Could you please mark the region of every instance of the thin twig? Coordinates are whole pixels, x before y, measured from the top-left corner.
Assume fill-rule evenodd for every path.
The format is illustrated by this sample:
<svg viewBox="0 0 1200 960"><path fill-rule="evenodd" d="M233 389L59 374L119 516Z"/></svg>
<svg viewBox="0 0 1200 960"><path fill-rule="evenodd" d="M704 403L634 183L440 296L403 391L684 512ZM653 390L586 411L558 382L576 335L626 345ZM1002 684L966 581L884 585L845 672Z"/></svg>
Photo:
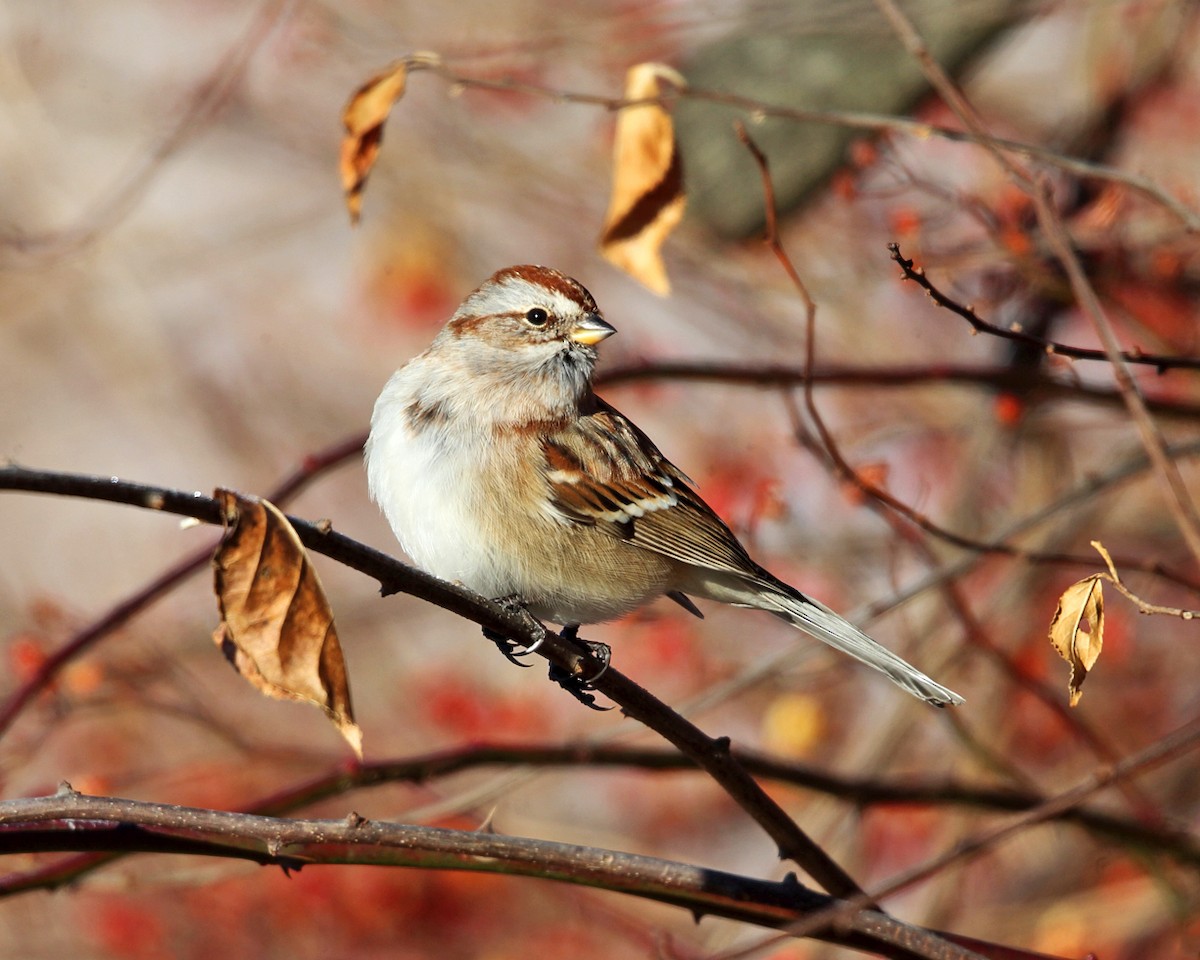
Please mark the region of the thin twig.
<svg viewBox="0 0 1200 960"><path fill-rule="evenodd" d="M1100 575L1110 582L1123 595L1138 607L1140 613L1151 615L1165 615L1179 618L1186 621L1200 618L1200 612L1184 608L1163 606L1150 603L1142 599L1126 587L1119 575L1113 558L1099 541L1093 540L1090 545L1099 552L1109 571L1109 575Z"/></svg>
<svg viewBox="0 0 1200 960"><path fill-rule="evenodd" d="M74 225L38 235L12 235L0 237L0 244L25 255L55 257L75 252L93 242L124 219L153 185L168 161L205 128L230 101L244 78L253 56L295 5L295 0L263 0L242 36L224 54L209 75L199 82L185 104L173 112L176 121L145 154L138 159Z"/></svg>
<svg viewBox="0 0 1200 960"><path fill-rule="evenodd" d="M893 388L939 384L955 384L989 390L1019 393L1023 398L1050 398L1107 406L1123 406L1123 401L1118 390L1054 378L1041 371L1002 365L947 364L935 362L926 364L875 366L860 366L849 364L823 364L812 371L811 379L814 385L845 385ZM802 367L792 364L691 360L633 362L608 367L599 373L596 381L598 386L645 381L701 381L768 388L801 384L806 376ZM1175 399L1147 399L1147 405L1156 415L1193 421L1200 420L1200 404Z"/></svg>
<svg viewBox="0 0 1200 960"><path fill-rule="evenodd" d="M751 118L769 118L837 126L877 133L897 133L923 140L935 137L952 141L978 144L983 142L975 133L914 120L907 117L850 111L817 110L770 103L754 98L726 92L692 87L675 89L656 97L630 99L584 93L516 80L473 77L450 69L437 54L419 54L404 58L411 71L430 71L450 85L452 90L475 89L517 93L553 101L601 107L611 111L651 104L668 108L681 99L700 101L732 108ZM1117 183L1136 191L1171 212L1189 232L1200 232L1200 215L1147 177L1069 156L1038 145L997 138L987 138L988 145L1012 155L1038 161L1086 179Z"/></svg>
<svg viewBox="0 0 1200 960"><path fill-rule="evenodd" d="M1119 753L1107 739L1064 703L1058 692L1017 664L1013 658L996 643L970 608L958 587L955 578L943 578L937 585L951 611L962 626L964 634L973 646L988 656L1014 685L1033 696L1103 763L1111 764L1117 761ZM897 515L914 523L924 532L932 532L935 528L918 520L907 506L863 477L843 460L832 464L840 477L863 493L869 505L901 534L895 523ZM1122 789L1134 810L1157 823L1163 819L1154 804L1134 784L1122 784ZM931 567L937 560L921 543L909 538L909 542ZM804 442L802 429L793 405L789 404L797 436Z"/></svg>
<svg viewBox="0 0 1200 960"><path fill-rule="evenodd" d="M1176 466L1167 454L1166 443L1148 410L1140 390L1121 354L1114 330L1072 247L1070 239L1063 225L1051 209L1044 185L1038 184L1033 187L1033 196L1040 224L1055 255L1066 271L1077 301L1091 321L1109 358L1116 382L1164 490L1167 505L1184 540L1196 561L1200 565L1200 514Z"/></svg>
<svg viewBox="0 0 1200 960"><path fill-rule="evenodd" d="M1010 180L1032 199L1042 231L1055 257L1066 273L1076 300L1098 334L1127 408L1165 491L1168 507L1193 557L1200 563L1200 515L1180 475L1166 454L1165 443L1146 407L1137 384L1129 372L1114 331L1073 247L1069 234L1052 208L1047 184L1012 161L931 53L913 24L893 0L874 0L905 46L918 62L926 78L959 119L993 155Z"/></svg>
<svg viewBox="0 0 1200 960"><path fill-rule="evenodd" d="M1019 329L1001 327L981 319L972 306L961 304L945 294L929 280L923 268L915 267L914 260L903 257L898 243L892 242L887 245L892 259L900 266L905 280L910 280L919 285L936 305L952 312L966 320L975 331L1003 339L1036 347L1047 354L1082 360L1112 362L1109 353L1104 350L1076 347L1029 334ZM1152 366L1160 373L1173 369L1200 370L1200 358L1146 354L1139 350L1118 351L1118 356L1127 363Z"/></svg>
<svg viewBox="0 0 1200 960"><path fill-rule="evenodd" d="M759 168L763 186L766 226L764 242L772 251L797 290L805 309L806 352L805 357L806 377L802 384L805 408L820 440L820 452L837 476L854 484L869 497L869 502L882 504L925 529L934 526L897 499L859 475L842 454L839 445L817 408L813 394L811 372L815 359L815 320L816 306L779 238L773 184L767 159L740 124L736 127L738 137L747 147ZM1017 685L1029 691L1057 716L1106 763L1115 763L1119 754L1109 743L1068 710L1056 693L1021 670L991 641L951 581L947 579L941 586L972 642L990 654ZM1153 805L1132 785L1122 785L1129 800L1142 815L1162 819Z"/></svg>
<svg viewBox="0 0 1200 960"><path fill-rule="evenodd" d="M1137 753L1110 767L1100 769L1069 790L1058 793L1038 806L1013 818L1000 827L960 842L954 849L896 877L871 892L875 899L884 899L927 879L953 864L969 860L996 847L1002 841L1075 808L1103 790L1152 770L1200 747L1200 718L1196 718ZM832 921L834 917L822 917L818 915L788 929L791 935L808 935L810 923L816 925ZM853 909L853 899L849 905L832 909Z"/></svg>

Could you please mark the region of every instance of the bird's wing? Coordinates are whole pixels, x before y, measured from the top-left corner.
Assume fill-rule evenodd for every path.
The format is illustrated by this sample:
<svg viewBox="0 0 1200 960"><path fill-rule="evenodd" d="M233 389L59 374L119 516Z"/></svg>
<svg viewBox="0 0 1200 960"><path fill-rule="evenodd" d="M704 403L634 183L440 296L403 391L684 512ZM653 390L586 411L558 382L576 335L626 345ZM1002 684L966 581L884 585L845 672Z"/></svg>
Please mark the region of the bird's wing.
<svg viewBox="0 0 1200 960"><path fill-rule="evenodd" d="M597 398L595 409L543 439L544 469L555 511L571 521L593 525L633 545L702 568L725 571L752 578L759 570L734 535L690 486L690 480L661 454L647 436L615 409Z"/></svg>

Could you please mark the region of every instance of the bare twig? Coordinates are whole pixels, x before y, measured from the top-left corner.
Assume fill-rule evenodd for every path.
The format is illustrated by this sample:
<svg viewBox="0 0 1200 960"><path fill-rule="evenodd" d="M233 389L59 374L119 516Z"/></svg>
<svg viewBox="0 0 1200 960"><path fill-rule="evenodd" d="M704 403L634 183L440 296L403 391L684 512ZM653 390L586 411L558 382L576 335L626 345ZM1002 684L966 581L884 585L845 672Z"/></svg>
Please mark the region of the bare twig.
<svg viewBox="0 0 1200 960"><path fill-rule="evenodd" d="M998 646L971 610L953 578L946 577L937 584L948 606L963 627L963 632L974 647L987 655L1013 684L1033 696L1104 763L1115 763L1120 754L1107 739L1076 713L1070 710L1056 691L1021 667L1009 654ZM931 532L936 529L887 492L868 481L843 460L840 464L834 461L834 467L844 480L855 485L866 497L866 501L895 528L896 514L911 521L924 531ZM1121 785L1133 809L1157 822L1161 822L1161 814L1133 783ZM931 567L936 560L923 545L908 538L910 543ZM797 434L804 443L803 433L793 406L789 405Z"/></svg>
<svg viewBox="0 0 1200 960"><path fill-rule="evenodd" d="M91 243L126 217L150 188L169 160L206 127L229 101L242 81L252 58L270 34L286 18L295 0L262 0L244 34L224 55L208 76L198 84L185 105L175 111L176 121L148 151L72 226L39 235L12 235L0 238L0 244L26 255L51 257L71 253Z"/></svg>
<svg viewBox="0 0 1200 960"><path fill-rule="evenodd" d="M1032 399L1049 398L1101 405L1108 407L1124 405L1119 391L1094 385L1052 378L1044 372L1005 365L966 365L935 363L925 364L877 366L859 366L848 364L822 364L812 371L811 380L814 386L831 385L873 386L886 389L937 384L955 384L982 389L1013 392ZM646 381L699 381L770 388L802 384L806 377L803 367L791 364L690 360L636 362L608 367L597 375L597 386ZM1200 420L1200 405L1183 400L1147 399L1148 408L1156 415L1187 420Z"/></svg>
<svg viewBox="0 0 1200 960"><path fill-rule="evenodd" d="M872 892L877 899L883 899L925 880L953 864L969 860L993 848L1001 842L1038 824L1076 808L1102 790L1148 772L1200 747L1200 717L1157 740L1148 747L1110 767L1100 769L1069 790L1060 793L997 828L961 842L952 850L894 878ZM818 915L788 929L792 935L807 935L810 924L829 922L832 918ZM832 910L847 909L840 906Z"/></svg>
<svg viewBox="0 0 1200 960"><path fill-rule="evenodd" d="M958 315L967 321L975 331L1003 339L1036 347L1048 354L1074 359L1111 362L1110 354L1104 350L1076 347L1035 336L1018 329L1001 327L981 319L972 306L961 304L945 294L929 280L923 268L915 267L913 260L903 257L898 243L892 242L887 245L892 258L901 268L904 279L913 281L921 287L935 304ZM1135 351L1118 351L1119 358L1128 363L1152 366L1160 373L1173 369L1200 370L1200 358L1154 355Z"/></svg>
<svg viewBox="0 0 1200 960"><path fill-rule="evenodd" d="M905 117L850 111L817 110L770 103L742 95L693 87L676 89L654 98L628 99L584 93L516 80L473 77L451 69L437 54L415 54L404 58L410 71L430 71L450 85L452 90L477 89L518 93L559 102L598 106L613 111L635 106L653 104L669 108L676 100L689 99L729 107L746 116L825 124L878 133L897 133L921 139L936 137L957 142L984 143L976 133L932 124ZM1044 147L1010 140L988 137L987 144L1008 154L1044 163L1083 178L1117 183L1136 191L1171 212L1189 232L1200 232L1200 215L1148 178L1111 167L1067 156Z"/></svg>
<svg viewBox="0 0 1200 960"><path fill-rule="evenodd" d="M975 111L931 54L915 27L893 0L875 0L876 4L921 68L926 78L963 124L994 156L1011 181L1031 197L1043 232L1052 251L1066 273L1076 300L1090 320L1100 339L1126 406L1165 490L1168 506L1193 557L1200 563L1200 515L1172 461L1166 455L1165 443L1147 409L1139 389L1122 357L1116 335L1073 248L1071 239L1051 205L1047 185L1006 155L1001 144L987 130Z"/></svg>
<svg viewBox="0 0 1200 960"><path fill-rule="evenodd" d="M811 371L815 358L815 305L778 236L773 184L766 158L739 124L737 128L738 137L747 146L760 169L766 213L766 233L764 240L781 264L796 288L804 306L806 321L806 375L804 387L805 408L821 442L819 451L840 478L853 483L868 496L869 502L882 504L924 529L935 529L931 523L889 494L861 476L842 455L839 445L818 411L813 395ZM1119 755L1107 741L1070 712L1054 692L1018 668L1012 660L990 640L951 581L947 580L941 585L972 643L990 654L1016 684L1029 691L1060 719L1105 762L1114 763ZM1161 819L1156 810L1134 785L1122 784L1122 788L1135 808L1145 815Z"/></svg>
<svg viewBox="0 0 1200 960"><path fill-rule="evenodd" d="M1129 590L1121 580L1112 557L1099 541L1092 540L1091 544L1102 557L1109 571L1109 576L1101 575L1129 600L1136 605L1141 613L1149 615L1166 615L1176 617L1186 621L1200 618L1200 612L1177 607L1170 607L1152 604L1144 600Z"/></svg>
<svg viewBox="0 0 1200 960"><path fill-rule="evenodd" d="M1044 185L1035 183L1032 192L1040 224L1055 255L1066 271L1076 298L1098 334L1111 364L1114 376L1130 414L1163 487L1168 507L1184 540L1196 561L1200 565L1200 514L1177 468L1166 452L1166 443L1149 412L1140 390L1121 354L1114 330L1073 249L1065 228L1050 206Z"/></svg>

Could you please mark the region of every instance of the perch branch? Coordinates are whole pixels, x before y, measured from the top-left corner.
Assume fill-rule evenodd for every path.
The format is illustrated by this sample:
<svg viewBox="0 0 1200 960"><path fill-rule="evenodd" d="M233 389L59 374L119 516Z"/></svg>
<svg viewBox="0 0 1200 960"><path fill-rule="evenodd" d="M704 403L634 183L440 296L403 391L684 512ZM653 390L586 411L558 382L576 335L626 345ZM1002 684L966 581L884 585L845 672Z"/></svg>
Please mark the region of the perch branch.
<svg viewBox="0 0 1200 960"><path fill-rule="evenodd" d="M781 857L792 858L833 895L843 897L862 893L850 876L783 811L733 758L727 738L711 738L615 669L608 669L595 684L596 689L620 705L625 714L656 731L708 772L777 844ZM584 648L549 631L542 632L533 620L455 584L442 581L337 532L325 525L288 517L306 547L379 581L385 593L401 591L432 603L529 647L541 641L537 652L575 676L594 676L600 668ZM107 478L31 470L12 466L0 469L0 488L109 501L186 516L214 525L222 522L217 501L202 495Z"/></svg>

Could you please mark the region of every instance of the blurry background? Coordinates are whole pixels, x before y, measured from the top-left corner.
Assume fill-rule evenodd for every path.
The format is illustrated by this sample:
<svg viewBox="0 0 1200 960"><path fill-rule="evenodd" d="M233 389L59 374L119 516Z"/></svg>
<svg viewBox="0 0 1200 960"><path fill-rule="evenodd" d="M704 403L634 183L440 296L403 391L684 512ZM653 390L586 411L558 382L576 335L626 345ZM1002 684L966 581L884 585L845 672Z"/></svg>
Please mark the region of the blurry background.
<svg viewBox="0 0 1200 960"><path fill-rule="evenodd" d="M94 473L207 492L218 484L261 494L306 456L365 430L374 398L394 368L425 345L462 296L497 268L522 261L553 265L585 282L620 335L604 344L604 366L676 359L804 365L804 310L781 269L759 242L759 174L731 131L736 112L686 101L678 111L693 208L666 250L674 292L661 300L606 264L593 249L607 202L613 116L600 108L452 87L417 73L391 119L358 230L349 228L336 173L341 109L354 88L400 54L432 49L461 74L619 97L626 68L647 59L671 63L698 85L797 106L898 112L949 125L872 2L451 3L11 0L0 9L0 455L30 467ZM620 668L678 707L771 657L802 649L769 677L692 713L708 732L852 776L1013 785L1052 794L1197 716L1200 649L1194 623L1145 617L1111 593L1105 652L1069 722L1028 691L1038 682L1064 702L1067 671L1044 639L1060 591L1099 567L986 558L889 525L797 441L781 390L650 380L605 391L684 469L767 567L845 612L885 606L940 564L973 558L953 584L969 618L932 588L872 625L871 632L968 698L962 710L935 712L759 613L709 608L702 623L667 605L586 634L612 644ZM1140 445L1104 364L1062 362L979 335L901 281L884 245L895 239L946 290L1001 326L1016 322L1065 343L1096 345L1038 231L1031 206L982 149L935 138L847 136L844 129L749 119L778 172L786 245L818 305L818 367L855 367L850 382L817 390L817 402L851 464L941 526L986 541L1094 477L1139 460ZM71 890L0 901L0 951L22 957L401 956L700 956L757 942L761 932L601 894L517 880L401 870L312 868L293 878L244 865L141 857L89 876ZM221 661L209 639L217 614L205 572L73 664L0 743L4 796L49 792L63 778L81 790L236 809L344 761L348 752L315 710L262 700ZM1141 174L1195 209L1200 195L1200 33L1195 5L1164 0L917 5L909 8L994 131ZM509 667L471 625L405 596L380 600L365 579L318 560L338 621L370 760L488 741L555 744L600 736L655 743L620 715L587 712L533 671ZM1197 867L1062 825L1039 827L886 903L903 918L1067 956L1122 958L1196 955ZM782 875L770 841L700 775L573 771L516 776L491 772L343 797L314 811L449 823L643 852L761 876ZM214 533L116 505L8 494L0 498L0 633L14 690L54 648ZM1041 168L1122 337L1148 352L1197 354L1197 240L1171 212L1130 190ZM862 884L879 884L998 821L996 815L951 805L856 809L812 793L780 788L774 793ZM1087 556L1089 542L1200 581L1154 477L1144 471L1096 496L1081 498L1018 541L1028 549ZM311 487L288 509L395 553L355 458ZM1095 802L1119 815L1194 829L1200 801L1188 757ZM1135 370L1169 439L1195 438L1200 397L1194 373ZM941 382L951 364L1052 376L1066 392ZM1158 603L1200 608L1194 588L1131 571L1130 586ZM784 943L770 955L792 959L845 955L810 943ZM915 384L888 388L863 370L913 368Z"/></svg>

